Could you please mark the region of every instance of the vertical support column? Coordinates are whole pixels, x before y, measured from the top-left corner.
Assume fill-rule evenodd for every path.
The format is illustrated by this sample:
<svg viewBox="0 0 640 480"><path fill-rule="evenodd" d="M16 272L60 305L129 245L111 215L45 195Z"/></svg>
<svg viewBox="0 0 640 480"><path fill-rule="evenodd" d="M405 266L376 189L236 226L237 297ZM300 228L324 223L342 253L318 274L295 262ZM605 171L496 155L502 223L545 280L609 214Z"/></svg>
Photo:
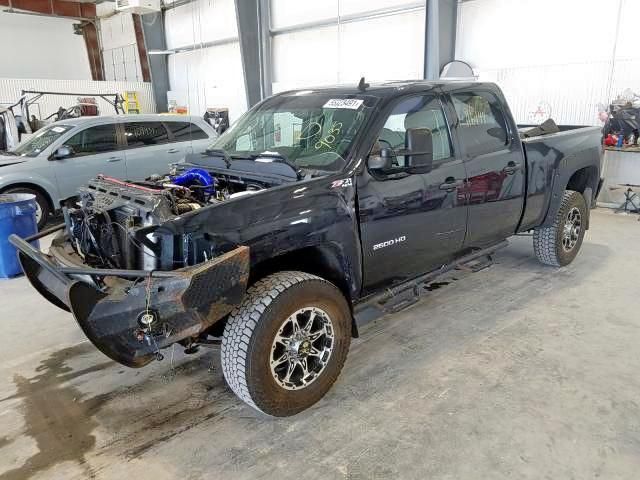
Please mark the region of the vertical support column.
<svg viewBox="0 0 640 480"><path fill-rule="evenodd" d="M150 76L156 107L156 111L159 113L167 111L168 105L167 92L170 90L167 55L161 54L159 55L147 55ZM151 50L166 51L166 40L164 32L164 12L143 15L139 17L142 28L143 40L147 52Z"/></svg>
<svg viewBox="0 0 640 480"><path fill-rule="evenodd" d="M426 0L425 56L424 63L424 78L430 80L439 80L441 68L447 63L455 59L455 49L457 22L457 0Z"/></svg>
<svg viewBox="0 0 640 480"><path fill-rule="evenodd" d="M271 94L271 67L269 19L269 0L235 0L240 48L246 92L247 104L249 108Z"/></svg>
<svg viewBox="0 0 640 480"><path fill-rule="evenodd" d="M439 27L440 31L439 40L439 72L448 63L455 59L458 2L457 0L440 0L439 11Z"/></svg>
<svg viewBox="0 0 640 480"><path fill-rule="evenodd" d="M143 82L150 82L151 80L149 61L142 24L141 15L133 14L132 16L136 40L137 49L140 63Z"/></svg>
<svg viewBox="0 0 640 480"><path fill-rule="evenodd" d="M101 81L105 80L104 67L102 55L98 36L98 32L95 23L87 21L82 23L82 35L84 39L88 57L92 78L95 81Z"/></svg>
<svg viewBox="0 0 640 480"><path fill-rule="evenodd" d="M261 42L261 49L262 53L261 62L261 80L262 78L263 99L272 95L272 71L271 38L271 15L270 4L271 0L259 0L259 23Z"/></svg>

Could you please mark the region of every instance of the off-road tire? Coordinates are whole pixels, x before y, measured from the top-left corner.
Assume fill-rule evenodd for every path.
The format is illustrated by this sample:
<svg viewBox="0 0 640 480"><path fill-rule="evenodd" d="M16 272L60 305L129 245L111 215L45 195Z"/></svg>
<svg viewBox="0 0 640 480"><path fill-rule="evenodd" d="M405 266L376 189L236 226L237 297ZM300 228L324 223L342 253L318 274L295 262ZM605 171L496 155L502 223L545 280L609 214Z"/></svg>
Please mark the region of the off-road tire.
<svg viewBox="0 0 640 480"><path fill-rule="evenodd" d="M221 360L224 376L229 386L239 398L258 411L273 416L290 416L298 413L314 404L323 397L337 379L346 359L351 339L351 314L346 299L337 287L322 278L307 273L292 271L283 271L265 277L249 288L242 304L231 312L224 330L221 349ZM312 306L321 309L329 315L333 326L334 340L333 349L325 367L311 384L296 390L287 390L276 382L270 368L271 349L277 332L289 316L300 309Z"/></svg>
<svg viewBox="0 0 640 480"><path fill-rule="evenodd" d="M35 200L39 207L41 212L41 217L37 224L38 230L43 229L47 222L49 218L50 214L50 206L48 201L46 197L39 191L24 187L18 187L14 188L11 188L2 192L4 194L24 193L33 195L37 198Z"/></svg>
<svg viewBox="0 0 640 480"><path fill-rule="evenodd" d="M534 231L533 239L534 251L539 261L544 264L557 267L565 266L572 262L578 253L581 247L586 229L588 213L585 200L582 194L576 191L566 190L555 218L553 225L546 227L540 227ZM582 218L582 226L576 244L568 251L564 249L562 241L565 224L568 215L574 208L578 209Z"/></svg>

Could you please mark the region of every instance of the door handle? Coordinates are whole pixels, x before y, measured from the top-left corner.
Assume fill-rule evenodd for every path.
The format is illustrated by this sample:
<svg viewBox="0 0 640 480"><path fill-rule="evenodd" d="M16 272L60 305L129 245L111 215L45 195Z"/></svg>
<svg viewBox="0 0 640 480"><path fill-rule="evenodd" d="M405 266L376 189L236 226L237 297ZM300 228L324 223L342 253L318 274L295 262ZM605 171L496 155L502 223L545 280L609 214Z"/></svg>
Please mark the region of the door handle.
<svg viewBox="0 0 640 480"><path fill-rule="evenodd" d="M464 180L456 179L453 177L448 177L439 187L439 189L451 192L457 188L462 187L464 184Z"/></svg>
<svg viewBox="0 0 640 480"><path fill-rule="evenodd" d="M122 160L122 158L120 157L109 157L107 161L111 163L113 162L117 162Z"/></svg>
<svg viewBox="0 0 640 480"><path fill-rule="evenodd" d="M171 154L175 153L179 153L179 149L171 149L167 151L167 153L171 153Z"/></svg>
<svg viewBox="0 0 640 480"><path fill-rule="evenodd" d="M520 169L520 164L512 161L510 161L503 169L502 171L508 175L512 175L513 174Z"/></svg>

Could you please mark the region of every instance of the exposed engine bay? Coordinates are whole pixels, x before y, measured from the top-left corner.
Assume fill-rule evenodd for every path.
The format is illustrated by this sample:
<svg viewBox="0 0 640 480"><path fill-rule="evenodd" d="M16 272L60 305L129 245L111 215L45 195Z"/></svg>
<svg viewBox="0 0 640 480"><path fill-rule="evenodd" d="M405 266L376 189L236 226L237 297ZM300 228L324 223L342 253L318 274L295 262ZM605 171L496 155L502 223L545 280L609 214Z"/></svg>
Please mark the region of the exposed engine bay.
<svg viewBox="0 0 640 480"><path fill-rule="evenodd" d="M203 239L195 239L188 236L178 239L146 232L156 226L178 216L240 197L254 194L273 186L290 180L280 175L263 176L255 169L268 168L268 164L261 165L251 161L247 170L237 170L216 164L216 159L206 159L209 168L205 168L200 164L178 164L169 175L155 175L143 181L130 182L100 175L79 191L78 206L64 210L69 242L65 248L71 247L86 265L96 268L155 270L172 270L197 264L212 258L224 252L217 251Z"/></svg>

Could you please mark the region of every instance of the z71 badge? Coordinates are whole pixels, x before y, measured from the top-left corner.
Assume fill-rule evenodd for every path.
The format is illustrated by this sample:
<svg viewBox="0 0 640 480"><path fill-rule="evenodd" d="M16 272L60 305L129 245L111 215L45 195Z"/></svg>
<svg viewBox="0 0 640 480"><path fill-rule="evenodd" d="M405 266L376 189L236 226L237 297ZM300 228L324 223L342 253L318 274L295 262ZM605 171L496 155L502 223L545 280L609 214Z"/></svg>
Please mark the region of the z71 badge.
<svg viewBox="0 0 640 480"><path fill-rule="evenodd" d="M348 179L337 180L333 182L332 181L331 188L342 188L349 187L353 186L353 182L351 178L346 178Z"/></svg>

